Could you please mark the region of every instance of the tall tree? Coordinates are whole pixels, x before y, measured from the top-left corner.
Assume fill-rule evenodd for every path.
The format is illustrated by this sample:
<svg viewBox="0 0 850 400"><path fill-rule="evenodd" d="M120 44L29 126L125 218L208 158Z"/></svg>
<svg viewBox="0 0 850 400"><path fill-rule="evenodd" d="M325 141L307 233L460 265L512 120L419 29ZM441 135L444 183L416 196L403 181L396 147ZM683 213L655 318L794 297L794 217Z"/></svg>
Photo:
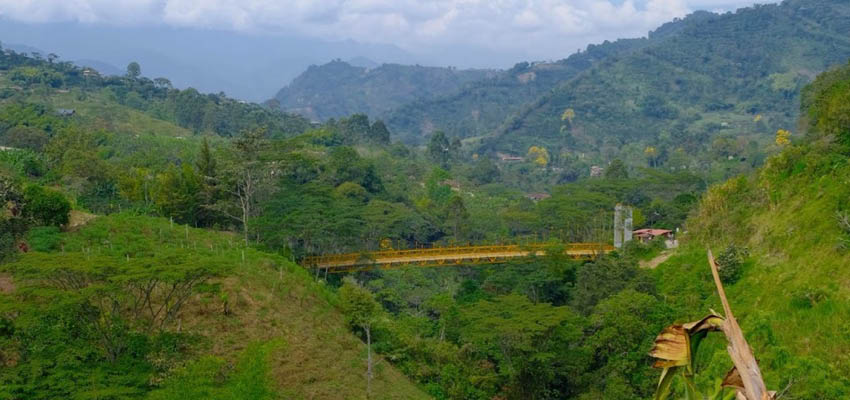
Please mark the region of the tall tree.
<svg viewBox="0 0 850 400"><path fill-rule="evenodd" d="M353 278L345 281L344 285L340 289L340 298L343 311L349 324L353 327L361 329L366 334L367 348L367 397L370 391L371 381L373 374L373 365L371 349L371 329L380 307L371 292L357 283Z"/></svg>
<svg viewBox="0 0 850 400"><path fill-rule="evenodd" d="M268 182L263 170L265 166L261 158L261 153L265 146L265 129L257 128L244 132L241 137L234 142L234 150L227 161L227 165L222 171L222 186L228 193L230 197L208 207L220 212L229 218L241 224L245 242L249 243L249 222L255 216L258 209L257 204L257 195L267 187Z"/></svg>
<svg viewBox="0 0 850 400"><path fill-rule="evenodd" d="M449 141L444 132L438 131L432 135L427 148L427 153L430 159L444 167L448 166L451 154L451 147Z"/></svg>
<svg viewBox="0 0 850 400"><path fill-rule="evenodd" d="M196 165L198 171L204 178L215 178L216 161L211 152L208 139L204 137Z"/></svg>
<svg viewBox="0 0 850 400"><path fill-rule="evenodd" d="M390 133L385 124L382 120L377 120L371 125L370 130L369 137L371 141L377 144L390 144Z"/></svg>
<svg viewBox="0 0 850 400"><path fill-rule="evenodd" d="M127 65L127 77L135 80L139 78L141 74L141 68L138 62L133 61Z"/></svg>

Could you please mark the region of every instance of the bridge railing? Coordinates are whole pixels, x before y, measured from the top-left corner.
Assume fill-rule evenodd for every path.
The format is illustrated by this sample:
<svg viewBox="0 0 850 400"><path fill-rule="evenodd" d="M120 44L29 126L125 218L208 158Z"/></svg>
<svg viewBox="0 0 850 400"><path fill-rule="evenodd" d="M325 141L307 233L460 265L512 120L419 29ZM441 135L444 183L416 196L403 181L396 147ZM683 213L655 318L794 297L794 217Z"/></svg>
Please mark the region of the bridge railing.
<svg viewBox="0 0 850 400"><path fill-rule="evenodd" d="M382 259L393 258L440 256L448 256L466 254L475 255L501 253L540 252L552 245L539 243L524 245L494 245L472 246L457 246L395 250L385 250L369 252L337 254L305 257L302 263L307 266L316 266L325 264L336 263L368 264ZM613 246L600 243L573 243L564 245L564 252L568 254L572 252L607 252L613 250Z"/></svg>

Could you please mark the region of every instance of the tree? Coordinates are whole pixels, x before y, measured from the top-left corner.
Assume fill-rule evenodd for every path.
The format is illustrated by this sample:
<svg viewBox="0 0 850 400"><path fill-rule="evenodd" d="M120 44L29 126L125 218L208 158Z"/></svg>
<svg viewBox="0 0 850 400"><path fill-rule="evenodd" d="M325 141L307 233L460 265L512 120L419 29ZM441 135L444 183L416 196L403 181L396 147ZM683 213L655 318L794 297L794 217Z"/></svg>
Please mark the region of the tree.
<svg viewBox="0 0 850 400"><path fill-rule="evenodd" d="M531 146L528 151L527 156L533 163L541 167L544 167L548 165L550 157L548 152L545 147L539 146Z"/></svg>
<svg viewBox="0 0 850 400"><path fill-rule="evenodd" d="M371 380L373 376L373 364L371 348L371 340L372 326L378 314L380 307L371 292L352 279L347 279L339 291L341 308L346 317L348 324L352 327L361 329L366 334L367 348L367 396L370 391L371 384Z"/></svg>
<svg viewBox="0 0 850 400"><path fill-rule="evenodd" d="M5 261L4 259L13 254L12 250L17 240L25 231L27 227L26 220L21 217L21 207L24 200L18 183L0 169L0 261Z"/></svg>
<svg viewBox="0 0 850 400"><path fill-rule="evenodd" d="M60 226L68 223L71 206L66 198L61 193L35 185L31 185L26 188L23 195L23 204L22 215L37 225L50 226Z"/></svg>
<svg viewBox="0 0 850 400"><path fill-rule="evenodd" d="M241 137L233 142L233 151L229 154L230 158L226 160L227 164L222 171L220 188L231 196L206 207L224 214L227 217L241 224L245 243L249 243L249 228L250 220L256 215L258 202L257 195L267 189L268 177L264 172L264 164L261 159L261 153L265 146L265 129L258 128L251 130L245 131Z"/></svg>
<svg viewBox="0 0 850 400"><path fill-rule="evenodd" d="M461 316L461 339L472 346L474 350L496 364L498 373L506 383L503 388L508 394L507 398L528 399L542 398L558 380L568 381L581 372L582 356L568 347L580 340L582 333L581 328L583 324L581 318L565 306L555 307L546 303L533 303L526 297L514 293L491 300L483 300L463 309ZM562 357L568 351L572 357Z"/></svg>
<svg viewBox="0 0 850 400"><path fill-rule="evenodd" d="M196 167L199 173L206 179L214 178L216 173L216 161L211 151L207 137L204 137L198 159L196 162Z"/></svg>
<svg viewBox="0 0 850 400"><path fill-rule="evenodd" d="M369 140L377 144L385 145L390 143L390 133L385 124L382 120L377 120L370 126Z"/></svg>
<svg viewBox="0 0 850 400"><path fill-rule="evenodd" d="M629 176L627 168L623 162L619 159L615 159L609 165L605 172L605 177L608 179L628 179Z"/></svg>
<svg viewBox="0 0 850 400"><path fill-rule="evenodd" d="M128 78L135 80L139 78L141 74L141 68L138 62L133 61L128 64L126 70L126 74Z"/></svg>
<svg viewBox="0 0 850 400"><path fill-rule="evenodd" d="M783 129L779 129L776 134L776 138L775 141L777 145L781 146L785 146L789 144L790 144L790 140L791 132Z"/></svg>
<svg viewBox="0 0 850 400"><path fill-rule="evenodd" d="M471 180L480 185L491 183L497 181L500 175L500 171L494 162L490 158L483 157L476 162L470 171L469 176Z"/></svg>
<svg viewBox="0 0 850 400"><path fill-rule="evenodd" d="M568 108L566 109L565 109L561 116L561 120L563 121L567 121L571 127L575 116L575 112L572 108Z"/></svg>
<svg viewBox="0 0 850 400"><path fill-rule="evenodd" d="M650 167L656 167L657 165L658 152L655 146L647 146L644 151L644 153L647 158Z"/></svg>
<svg viewBox="0 0 850 400"><path fill-rule="evenodd" d="M155 78L153 81L156 87L159 88L167 89L171 89L174 87L173 86L170 80L166 78L160 77L159 78Z"/></svg>
<svg viewBox="0 0 850 400"><path fill-rule="evenodd" d="M162 215L173 217L177 222L197 225L199 213L201 206L202 177L188 164L184 164L180 167L172 166L157 176L156 189L154 200L157 207Z"/></svg>
<svg viewBox="0 0 850 400"><path fill-rule="evenodd" d="M451 155L451 149L449 141L446 135L441 131L437 131L432 135L427 148L427 153L430 159L434 162L445 168L448 166Z"/></svg>
<svg viewBox="0 0 850 400"><path fill-rule="evenodd" d="M461 228L467 221L469 217L469 214L465 206L462 198L458 195L454 195L450 199L446 207L446 215L447 221L451 224L453 231L453 235L456 241L460 238Z"/></svg>

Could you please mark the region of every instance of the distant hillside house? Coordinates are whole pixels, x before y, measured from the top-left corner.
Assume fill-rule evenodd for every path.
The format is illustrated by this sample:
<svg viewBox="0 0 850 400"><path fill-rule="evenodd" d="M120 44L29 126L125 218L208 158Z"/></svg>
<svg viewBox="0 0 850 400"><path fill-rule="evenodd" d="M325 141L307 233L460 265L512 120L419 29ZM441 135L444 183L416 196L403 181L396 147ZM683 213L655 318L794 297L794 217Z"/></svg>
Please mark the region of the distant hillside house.
<svg viewBox="0 0 850 400"><path fill-rule="evenodd" d="M594 178L601 177L602 177L604 172L604 168L597 166L591 166L590 171L590 177Z"/></svg>
<svg viewBox="0 0 850 400"><path fill-rule="evenodd" d="M57 109L57 114L60 116L67 117L75 115L75 110L73 109L65 109L59 108L61 109Z"/></svg>
<svg viewBox="0 0 850 400"><path fill-rule="evenodd" d="M660 236L666 239L673 239L673 231L669 230L661 229L654 229L648 228L646 229L641 229L633 231L633 238L643 243L648 242Z"/></svg>
<svg viewBox="0 0 850 400"><path fill-rule="evenodd" d="M525 197L535 202L546 199L551 197L551 195L546 193L530 193L525 195Z"/></svg>
<svg viewBox="0 0 850 400"><path fill-rule="evenodd" d="M457 191L459 191L461 187L460 182L454 180L448 179L450 180L445 180L440 182L441 185L445 185L449 186L452 190Z"/></svg>
<svg viewBox="0 0 850 400"><path fill-rule="evenodd" d="M511 155L502 153L497 153L497 155L502 162L521 162L525 160L524 157Z"/></svg>

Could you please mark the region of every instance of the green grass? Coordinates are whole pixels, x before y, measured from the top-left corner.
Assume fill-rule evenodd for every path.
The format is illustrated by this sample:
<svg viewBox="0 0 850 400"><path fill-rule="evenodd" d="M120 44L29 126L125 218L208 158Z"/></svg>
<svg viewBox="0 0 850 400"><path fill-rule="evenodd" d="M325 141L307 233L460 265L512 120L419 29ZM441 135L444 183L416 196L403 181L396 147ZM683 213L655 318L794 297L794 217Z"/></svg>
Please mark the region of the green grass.
<svg viewBox="0 0 850 400"><path fill-rule="evenodd" d="M262 387L249 384L262 373L268 376L278 398L297 399L366 399L365 362L365 345L348 331L342 316L335 306L335 295L321 284L315 282L307 271L279 256L258 251L244 246L237 235L190 228L170 223L167 219L120 215L95 218L77 231L50 238L49 253L33 252L22 255L13 263L3 267L15 276L17 270L61 263L110 262L114 264L126 262L177 263L186 262L222 265L230 272L215 281L223 290L220 296L196 295L182 312L179 325L182 332L205 337L197 351L198 363L171 371L170 375L188 374L201 388L218 359L246 367L236 369L232 378L217 394L263 391ZM428 398L422 391L384 360L379 359L377 373L372 383L372 399L407 399ZM282 345L262 348L268 367L244 360L244 355L259 351L254 344L277 343ZM169 398L173 386L165 385L156 398ZM229 314L223 313L224 299L228 302Z"/></svg>
<svg viewBox="0 0 850 400"><path fill-rule="evenodd" d="M33 102L45 102L56 108L74 109L77 114L75 118L80 119L85 126L121 134L132 135L158 135L174 137L189 137L194 136L192 132L168 121L155 118L141 111L119 104L102 92L86 92L84 97L80 97L81 92L76 88L67 93L55 92L46 97L35 93L29 95L29 100Z"/></svg>
<svg viewBox="0 0 850 400"><path fill-rule="evenodd" d="M850 300L850 254L838 246L842 233L835 216L850 201L850 167L846 158L822 144L815 143L804 147L793 148L770 160L757 176L737 179L711 189L703 199L699 212L690 219L688 244L655 271L660 291L667 300L676 306L683 320L701 317L710 308L721 310L711 279L706 257L706 247L718 252L728 244L747 246L751 251L751 259L745 264L742 279L726 288L732 307L759 359L769 386L780 391L788 385L792 398L830 399L850 397ZM719 343L707 352L714 358L724 351Z"/></svg>

